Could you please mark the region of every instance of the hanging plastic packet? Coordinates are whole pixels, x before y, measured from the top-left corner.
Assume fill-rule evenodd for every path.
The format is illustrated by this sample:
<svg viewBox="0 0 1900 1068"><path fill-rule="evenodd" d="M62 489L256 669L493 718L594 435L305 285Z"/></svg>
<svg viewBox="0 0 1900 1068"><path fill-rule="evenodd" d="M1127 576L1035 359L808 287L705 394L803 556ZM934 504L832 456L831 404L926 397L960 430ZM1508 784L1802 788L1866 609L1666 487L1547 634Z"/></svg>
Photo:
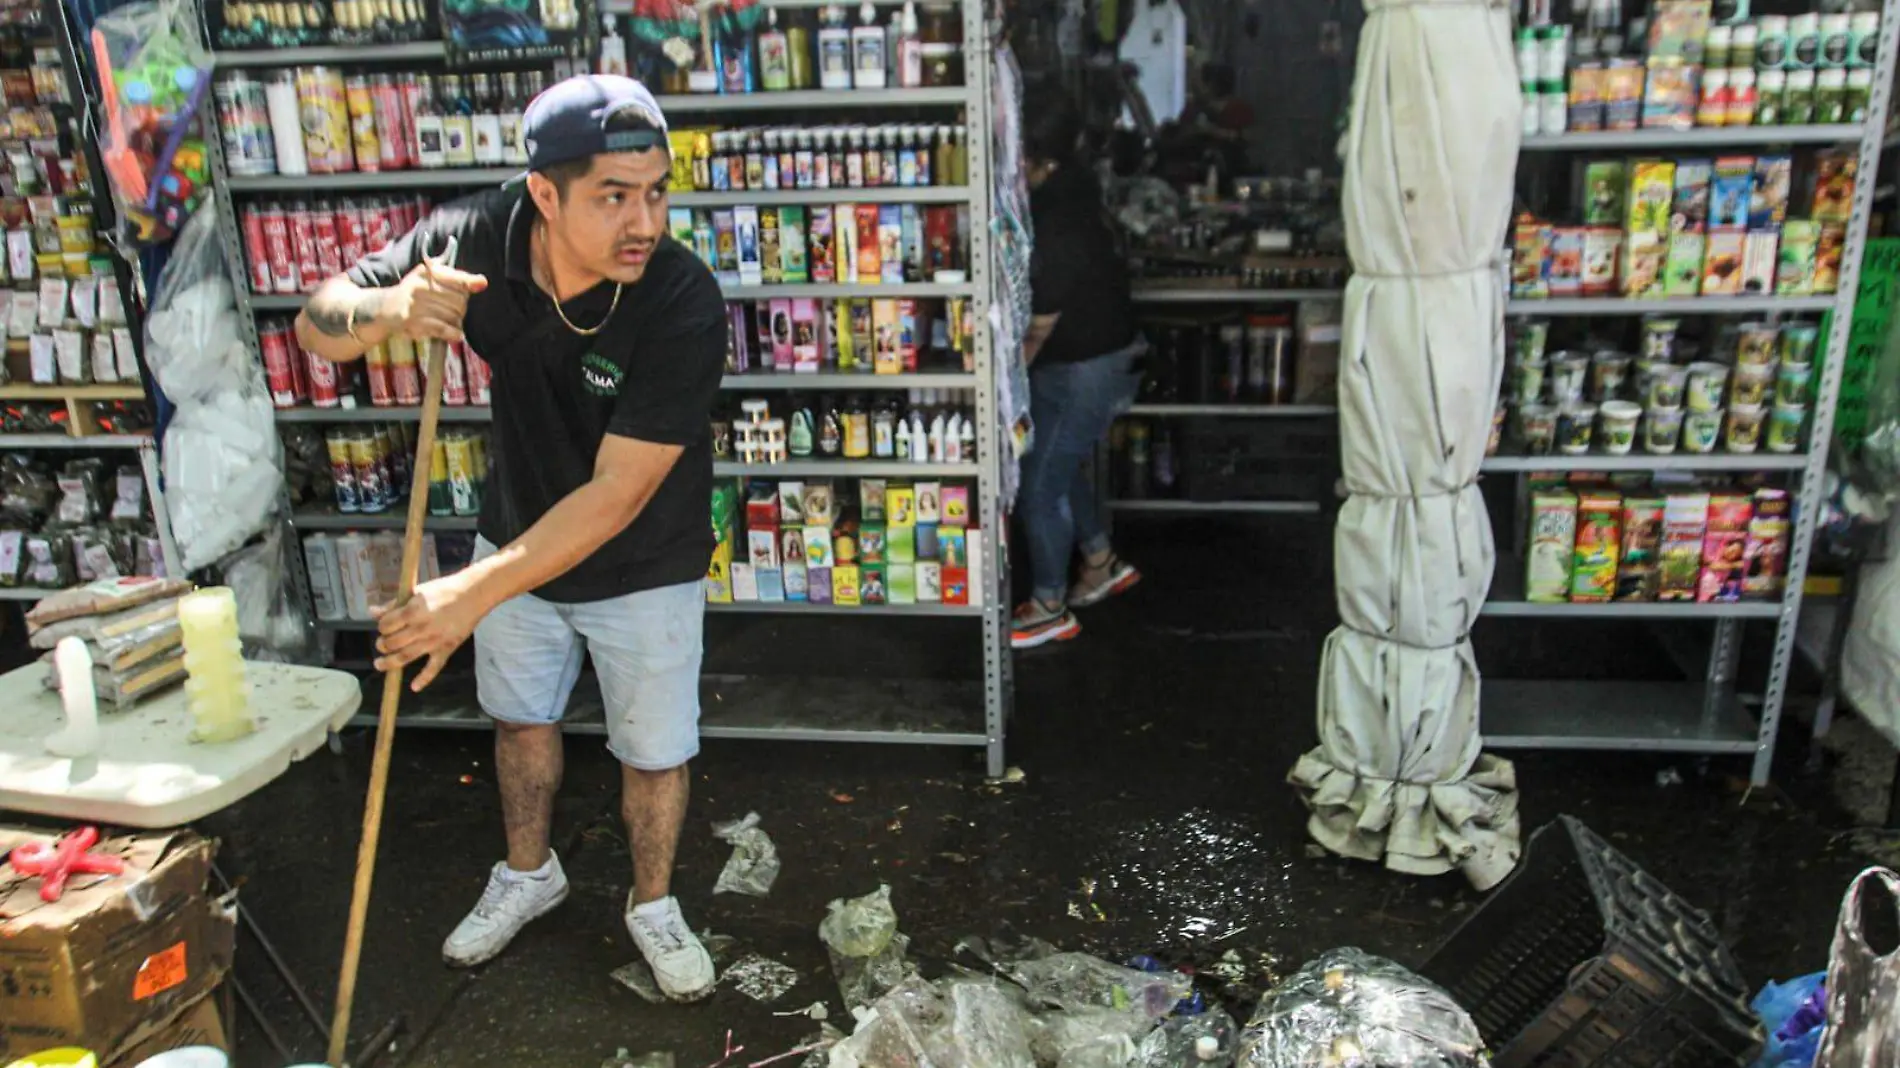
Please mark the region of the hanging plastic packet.
<svg viewBox="0 0 1900 1068"><path fill-rule="evenodd" d="M106 14L96 22L89 38L102 96L100 111L104 126L97 143L117 210L121 243L128 245L151 245L169 241L194 211L209 186L205 146L196 134L196 117L210 89L210 58L198 45L190 22L192 5L176 0L132 3Z"/></svg>
<svg viewBox="0 0 1900 1068"><path fill-rule="evenodd" d="M780 870L780 862L773 842L759 826L760 817L753 811L740 820L713 824L714 838L733 844L734 849L716 883L714 893L736 893L760 897L768 894Z"/></svg>

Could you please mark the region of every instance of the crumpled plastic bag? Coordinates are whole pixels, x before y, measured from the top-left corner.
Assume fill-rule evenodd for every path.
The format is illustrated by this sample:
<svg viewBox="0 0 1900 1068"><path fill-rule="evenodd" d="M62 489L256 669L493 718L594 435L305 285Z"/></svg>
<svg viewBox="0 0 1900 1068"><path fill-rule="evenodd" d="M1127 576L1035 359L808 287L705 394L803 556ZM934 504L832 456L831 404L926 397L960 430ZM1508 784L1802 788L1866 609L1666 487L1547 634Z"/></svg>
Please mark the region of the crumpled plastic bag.
<svg viewBox="0 0 1900 1068"><path fill-rule="evenodd" d="M1232 1017L1219 1005L1212 1005L1200 1014L1171 1016L1139 1042L1134 1065L1138 1068L1200 1068L1204 1065L1232 1065L1238 1037L1238 1028ZM1203 1055L1203 1048L1211 1051L1211 1055ZM1209 1040L1204 1048L1202 1040Z"/></svg>
<svg viewBox="0 0 1900 1068"><path fill-rule="evenodd" d="M1128 1068L1137 1053L1137 1048L1128 1036L1119 1034L1104 1034L1090 1037L1065 1051L1057 1062L1055 1068Z"/></svg>
<svg viewBox="0 0 1900 1068"><path fill-rule="evenodd" d="M282 491L281 446L260 364L240 335L235 299L211 212L202 212L187 224L164 270L147 324L147 364L176 411L166 431L163 449L167 506L183 565L189 571L208 566L262 530L275 509Z"/></svg>
<svg viewBox="0 0 1900 1068"><path fill-rule="evenodd" d="M1017 998L992 980L947 980L937 985L911 974L863 1012L856 1031L831 1049L829 1068L1037 1068L1030 1048L1028 1016Z"/></svg>
<svg viewBox="0 0 1900 1068"><path fill-rule="evenodd" d="M1751 1068L1809 1068L1813 1065L1826 1024L1826 972L1817 972L1780 984L1768 982L1750 1004L1768 1035L1766 1044Z"/></svg>
<svg viewBox="0 0 1900 1068"><path fill-rule="evenodd" d="M1033 960L1017 961L1007 966L1007 973L1026 988L1031 1002L1066 1010L1107 1008L1143 1018L1150 1024L1167 1016L1176 1004L1192 993L1192 980L1176 972L1143 972L1080 953L1059 953Z"/></svg>
<svg viewBox="0 0 1900 1068"><path fill-rule="evenodd" d="M1266 992L1243 1033L1236 1062L1242 1068L1330 1068L1361 1065L1383 1068L1483 1068L1488 1063L1481 1035L1468 1014L1446 991L1395 963L1348 946L1326 952Z"/></svg>
<svg viewBox="0 0 1900 1068"><path fill-rule="evenodd" d="M1093 1049L1104 1038L1112 1038L1127 1043L1130 1059L1134 1054L1134 1041L1153 1029L1154 1021L1145 1015L1111 1008L1087 1008L1041 1013L1032 1017L1030 1025L1031 1048L1038 1065L1056 1065L1066 1063L1067 1057L1083 1058L1098 1055Z"/></svg>
<svg viewBox="0 0 1900 1068"><path fill-rule="evenodd" d="M98 149L106 180L116 207L118 243L123 247L163 244L192 214L210 189L204 142L197 135L199 114L211 93L212 63L192 27L197 5L177 0L127 3L99 17L89 36L90 62L100 81Z"/></svg>
<svg viewBox="0 0 1900 1068"><path fill-rule="evenodd" d="M743 819L713 824L713 837L732 844L734 848L714 887L714 894L730 892L760 897L767 896L780 870L780 862L773 842L760 827L760 816L755 812L749 812Z"/></svg>
<svg viewBox="0 0 1900 1068"><path fill-rule="evenodd" d="M232 588L237 605L239 630L246 659L266 662L317 663L316 626L301 603L290 594L289 568L295 566L289 555L290 547L299 545L294 530L287 521L279 520L260 540L231 554L222 564L225 584Z"/></svg>
<svg viewBox="0 0 1900 1068"><path fill-rule="evenodd" d="M827 949L846 1007L868 1006L898 985L912 972L905 954L910 939L897 931L897 916L891 904L889 885L881 885L876 892L856 899L834 899L828 906L827 915L820 925L818 934Z"/></svg>

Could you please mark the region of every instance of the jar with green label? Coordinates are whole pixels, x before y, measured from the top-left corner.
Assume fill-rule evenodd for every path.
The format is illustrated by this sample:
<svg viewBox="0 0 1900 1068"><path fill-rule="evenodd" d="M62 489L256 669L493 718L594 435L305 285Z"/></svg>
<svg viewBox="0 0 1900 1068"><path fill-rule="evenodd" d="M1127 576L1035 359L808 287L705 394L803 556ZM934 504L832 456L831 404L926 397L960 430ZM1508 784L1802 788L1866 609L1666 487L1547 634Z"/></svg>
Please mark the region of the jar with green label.
<svg viewBox="0 0 1900 1068"><path fill-rule="evenodd" d="M1816 72L1812 122L1819 124L1838 124L1845 121L1846 105L1846 70L1842 68L1827 68Z"/></svg>
<svg viewBox="0 0 1900 1068"><path fill-rule="evenodd" d="M1788 50L1789 20L1786 16L1764 15L1757 20L1756 66L1761 70L1780 69L1786 65Z"/></svg>
<svg viewBox="0 0 1900 1068"><path fill-rule="evenodd" d="M1872 68L1876 65L1878 55L1880 14L1876 11L1857 12L1850 16L1850 48L1848 59L1848 66Z"/></svg>
<svg viewBox="0 0 1900 1068"><path fill-rule="evenodd" d="M1758 71L1755 124L1764 126L1781 124L1784 120L1783 105L1787 76L1782 69L1763 69Z"/></svg>
<svg viewBox="0 0 1900 1068"><path fill-rule="evenodd" d="M1814 71L1806 69L1792 69L1787 71L1782 109L1782 125L1805 125L1814 122L1816 76Z"/></svg>
<svg viewBox="0 0 1900 1068"><path fill-rule="evenodd" d="M1870 106L1873 81L1873 70L1866 68L1854 68L1847 72L1844 109L1845 121L1851 123L1861 123L1866 121Z"/></svg>

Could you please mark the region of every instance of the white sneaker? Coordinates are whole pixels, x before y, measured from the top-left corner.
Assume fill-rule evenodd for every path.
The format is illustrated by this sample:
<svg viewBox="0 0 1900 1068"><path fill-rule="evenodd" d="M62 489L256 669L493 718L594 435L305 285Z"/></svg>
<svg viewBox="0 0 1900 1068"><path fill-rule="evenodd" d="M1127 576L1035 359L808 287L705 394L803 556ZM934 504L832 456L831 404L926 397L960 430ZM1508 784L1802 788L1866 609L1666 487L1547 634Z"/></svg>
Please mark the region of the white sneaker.
<svg viewBox="0 0 1900 1068"><path fill-rule="evenodd" d="M650 967L661 991L673 1002L690 1002L704 999L713 992L716 976L710 956L683 919L677 900L673 896L637 908L630 892L625 913L625 922L631 936Z"/></svg>
<svg viewBox="0 0 1900 1068"><path fill-rule="evenodd" d="M560 905L568 895L569 885L558 859L551 853L545 873L517 873L501 862L495 865L481 899L445 941L442 952L444 961L453 967L469 967L483 963L500 954L525 925Z"/></svg>

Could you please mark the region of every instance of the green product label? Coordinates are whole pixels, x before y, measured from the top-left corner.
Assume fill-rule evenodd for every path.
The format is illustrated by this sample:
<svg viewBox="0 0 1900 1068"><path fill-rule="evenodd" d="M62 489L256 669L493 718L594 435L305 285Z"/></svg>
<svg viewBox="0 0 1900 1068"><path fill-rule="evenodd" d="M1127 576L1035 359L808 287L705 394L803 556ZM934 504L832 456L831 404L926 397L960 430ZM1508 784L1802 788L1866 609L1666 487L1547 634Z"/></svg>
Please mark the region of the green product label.
<svg viewBox="0 0 1900 1068"><path fill-rule="evenodd" d="M618 366L599 354L590 352L581 359L581 369L584 388L591 394L602 397L617 397L619 389L624 373Z"/></svg>
<svg viewBox="0 0 1900 1068"><path fill-rule="evenodd" d="M1865 433L1867 394L1879 362L1886 353L1900 271L1900 237L1868 238L1862 260L1834 424L1835 439L1849 449L1857 449ZM1821 372L1818 366L1814 372L1817 377Z"/></svg>

